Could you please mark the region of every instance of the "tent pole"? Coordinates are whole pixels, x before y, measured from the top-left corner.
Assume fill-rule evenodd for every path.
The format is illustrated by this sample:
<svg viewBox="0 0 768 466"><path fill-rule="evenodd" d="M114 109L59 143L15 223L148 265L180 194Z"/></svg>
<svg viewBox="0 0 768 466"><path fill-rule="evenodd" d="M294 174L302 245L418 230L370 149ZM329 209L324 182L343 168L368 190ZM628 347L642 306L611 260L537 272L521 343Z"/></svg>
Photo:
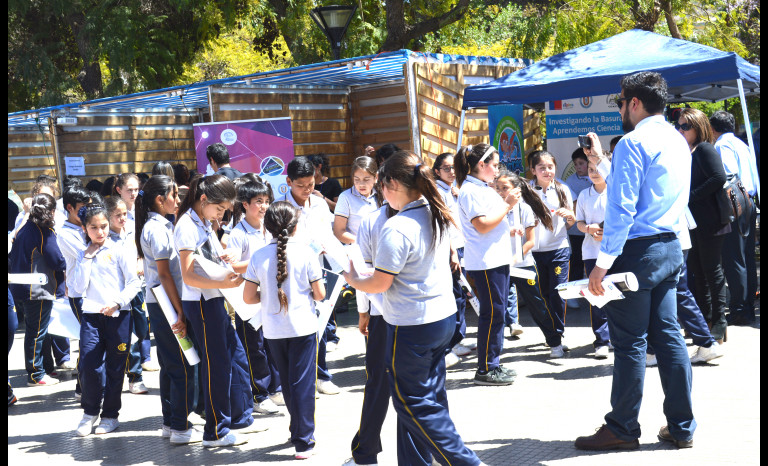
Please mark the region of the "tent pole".
<svg viewBox="0 0 768 466"><path fill-rule="evenodd" d="M458 132L458 137L457 150L456 148L457 154L460 149L461 149L462 145L463 134L465 122L465 109L462 109L460 117L460 124Z"/></svg>
<svg viewBox="0 0 768 466"><path fill-rule="evenodd" d="M738 78L737 81L739 93L742 109L749 148L751 156L749 161L750 169L755 173L757 173L755 164L756 158L750 122L748 115L747 105L744 92L742 79ZM760 184L759 178L754 180L758 198L760 198Z"/></svg>

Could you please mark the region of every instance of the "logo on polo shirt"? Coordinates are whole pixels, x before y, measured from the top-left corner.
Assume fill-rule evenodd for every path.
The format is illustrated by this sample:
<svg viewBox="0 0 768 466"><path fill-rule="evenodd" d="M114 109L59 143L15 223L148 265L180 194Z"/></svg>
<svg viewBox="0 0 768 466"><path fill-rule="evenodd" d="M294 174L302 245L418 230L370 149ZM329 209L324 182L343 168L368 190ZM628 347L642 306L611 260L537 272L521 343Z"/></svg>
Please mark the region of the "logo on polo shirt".
<svg viewBox="0 0 768 466"><path fill-rule="evenodd" d="M528 279L527 281L528 285L533 286L537 285L536 284L535 280L533 279Z"/></svg>
<svg viewBox="0 0 768 466"><path fill-rule="evenodd" d="M126 343L120 343L117 348L119 352L123 352L126 351L127 347Z"/></svg>
<svg viewBox="0 0 768 466"><path fill-rule="evenodd" d="M558 267L555 267L554 272L556 275L560 275L562 272L562 268L560 266L556 266Z"/></svg>

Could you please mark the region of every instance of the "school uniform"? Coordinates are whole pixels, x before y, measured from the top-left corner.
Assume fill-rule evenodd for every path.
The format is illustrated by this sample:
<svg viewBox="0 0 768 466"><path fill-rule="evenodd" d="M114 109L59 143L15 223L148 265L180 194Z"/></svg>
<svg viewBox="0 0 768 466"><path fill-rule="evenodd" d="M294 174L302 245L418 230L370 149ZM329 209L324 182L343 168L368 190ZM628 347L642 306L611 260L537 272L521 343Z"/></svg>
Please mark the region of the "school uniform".
<svg viewBox="0 0 768 466"><path fill-rule="evenodd" d="M262 327L257 330L245 322L236 313L235 317L236 332L244 348L248 359L249 375L254 401L260 403L267 399L269 395L281 390L280 379L276 366L269 356L268 350L264 341ZM227 248L242 251L239 261L249 261L254 252L268 244L272 237L265 228L257 229L253 227L244 218L231 229Z"/></svg>
<svg viewBox="0 0 768 466"><path fill-rule="evenodd" d="M342 192L338 199L334 212L335 216L343 217L347 219L346 231L356 236L363 218L378 209L375 193L374 189L369 196L363 196L354 186Z"/></svg>
<svg viewBox="0 0 768 466"><path fill-rule="evenodd" d="M224 298L218 289L198 289L183 283L181 290L182 306L188 325L192 327L192 336L201 352L202 385L205 404L206 421L203 440L217 440L227 435L231 429L244 428L252 424L253 401L247 367L247 358L224 305ZM212 255L221 255L223 251L210 222L202 220L191 208L179 218L174 231L175 244L178 251L200 252L202 248L210 248Z"/></svg>
<svg viewBox="0 0 768 466"><path fill-rule="evenodd" d="M143 263L145 280L147 291L145 302L155 338L158 362L160 366L160 396L163 424L176 431L186 431L192 425L187 421L189 413L194 409L194 401L199 385L196 366L190 366L183 354L176 337L155 296L151 289L161 285L157 265L157 261L167 261L177 292L181 293L183 285L179 256L174 244L173 225L163 216L154 212L149 212L148 218L142 229L140 243L144 257ZM186 330L191 339L191 324Z"/></svg>
<svg viewBox="0 0 768 466"><path fill-rule="evenodd" d="M567 282L569 275L570 246L568 240L566 221L562 217L555 215L555 211L561 207L554 182L546 189L534 189L550 212L552 217L553 231L548 230L541 222L536 228L536 243L532 251L539 274L540 287L547 306L555 317L555 323L560 334L564 333L565 311L565 302L554 288L559 284ZM573 204L570 189L563 185L566 201L565 208L571 209ZM536 179L530 182L532 187L536 188Z"/></svg>
<svg viewBox="0 0 768 466"><path fill-rule="evenodd" d="M398 416L398 464L431 465L433 456L445 464L477 465L481 462L474 453L464 445L449 415L445 387L445 351L454 333L456 308L451 289L449 258L450 245L448 235L440 235L433 241L431 227L431 213L424 197L406 205L398 214L386 221L380 235L374 259L375 270L393 275L393 283L383 294L384 301L383 316L387 324L387 349L386 354L393 404Z"/></svg>
<svg viewBox="0 0 768 466"><path fill-rule="evenodd" d="M317 329L318 325L311 285L322 278L320 266L311 249L298 239L290 237L286 246L286 267L287 277L280 286L288 298L288 308L281 310L278 296L277 275L277 239L272 239L269 244L255 252L250 260L245 279L258 285L262 307L262 328L283 383L283 395L290 417L291 442L298 453L313 449L315 444L314 429L317 344Z"/></svg>
<svg viewBox="0 0 768 466"><path fill-rule="evenodd" d="M463 263L465 240L460 225L460 216L458 203L451 190L452 186L439 179L436 179L436 184L445 204L450 209L453 220L458 224L449 226L451 245L457 252L462 268L452 273L453 294L456 302L457 310L457 324L452 343L451 348L460 342L466 335L466 322L465 315L467 298L461 287L459 277L463 270Z"/></svg>
<svg viewBox="0 0 768 466"><path fill-rule="evenodd" d="M366 374L360 426L351 443L352 456L357 464L377 464L377 456L382 450L380 435L389 405L390 391L386 368L387 325L383 319L382 310L370 300L366 300L368 306L364 307L358 306L358 313L370 313L366 343L365 368ZM384 205L362 219L357 235L357 243L367 264L372 266L381 231L388 218L388 205ZM358 290L358 295L366 295Z"/></svg>
<svg viewBox="0 0 768 466"><path fill-rule="evenodd" d="M74 268L73 290L83 296L80 338L82 396L81 405L86 415L97 416L101 407L101 418L117 418L121 403L120 398L132 331L132 317L129 303L139 290L141 285L135 271L135 260L118 244L108 238L92 258L85 258L85 251L80 253ZM120 306L116 316L107 316L98 312L100 308L114 304ZM96 370L103 362L106 379L104 386Z"/></svg>
<svg viewBox="0 0 768 466"><path fill-rule="evenodd" d="M51 356L51 338L47 331L54 299L64 296L64 274L66 263L58 247L54 229L40 227L29 220L20 228L13 243L9 258L9 269L11 273L44 273L48 278L48 283L44 285L29 285L11 284L9 288L13 296L16 308L25 316L25 337L24 342L25 364L28 375L28 382L39 382L46 374L55 371L54 362Z"/></svg>
<svg viewBox="0 0 768 466"><path fill-rule="evenodd" d="M584 264L582 256L582 243L585 239L585 234L579 230L576 224L575 224L567 230L571 252L571 257L569 267L569 279L573 281L584 278ZM577 199L581 192L594 185L588 175L582 176L574 173L563 182L570 190L572 199Z"/></svg>
<svg viewBox="0 0 768 466"><path fill-rule="evenodd" d="M466 241L464 259L468 275L473 278L480 303L480 315L478 319L478 371L484 374L499 367L499 360L503 345L504 319L509 290L509 265L513 259L510 238L510 227L506 215L495 228L484 234L479 233L472 224L472 220L501 210L506 204L495 191L484 182L470 175L461 186L458 199L461 227Z"/></svg>
<svg viewBox="0 0 768 466"><path fill-rule="evenodd" d="M577 221L583 221L588 225L604 222L607 197L607 187L599 194L593 186L580 192L577 202L575 215ZM608 345L609 341L609 333L607 317L604 309L590 305L590 311L591 325L596 338L593 344L595 348ZM590 235L585 235L582 247L582 255L588 276L593 271L600 248L600 242Z"/></svg>

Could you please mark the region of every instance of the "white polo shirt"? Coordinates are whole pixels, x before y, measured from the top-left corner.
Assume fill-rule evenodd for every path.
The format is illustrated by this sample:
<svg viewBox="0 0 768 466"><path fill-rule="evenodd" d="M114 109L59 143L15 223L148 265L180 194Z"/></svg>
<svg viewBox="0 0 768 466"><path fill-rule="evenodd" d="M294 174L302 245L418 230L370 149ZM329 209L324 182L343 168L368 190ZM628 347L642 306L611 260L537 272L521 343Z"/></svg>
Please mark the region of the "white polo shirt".
<svg viewBox="0 0 768 466"><path fill-rule="evenodd" d="M270 233L263 226L259 229L252 227L244 218L230 231L226 249L235 249L241 251L240 261L248 261L254 252L268 244L272 237Z"/></svg>
<svg viewBox="0 0 768 466"><path fill-rule="evenodd" d="M56 236L57 244L66 262L66 285L69 298L79 298L83 295L76 292L73 288L74 269L78 257L87 247L84 230L80 227L66 220L60 227L56 228Z"/></svg>
<svg viewBox="0 0 768 466"><path fill-rule="evenodd" d="M318 196L311 194L308 200L308 206L300 206L293 197L290 189L280 200L289 202L300 211L299 223L295 237L306 244L319 243L323 244L331 240L339 242L333 234L332 230L333 216L325 200Z"/></svg>
<svg viewBox="0 0 768 466"><path fill-rule="evenodd" d="M450 210L454 220L457 224L457 226L450 225L450 235L452 246L457 249L465 247L465 239L460 226L460 215L458 202L456 197L454 197L451 189L452 186L437 178L436 184L441 195L444 201Z"/></svg>
<svg viewBox="0 0 768 466"><path fill-rule="evenodd" d="M421 198L408 204L396 215L386 221L380 235L374 259L375 269L394 276L392 286L383 293L384 299L383 317L388 324L405 326L426 324L438 321L455 314L457 310L452 290L452 276L449 263L450 257L450 241L447 234L440 236L433 243L431 211L425 198Z"/></svg>
<svg viewBox="0 0 768 466"><path fill-rule="evenodd" d="M358 229L363 218L378 208L374 189L369 197L363 196L353 185L353 187L341 193L337 201L334 212L336 216L347 218L347 222L346 231L356 236L358 235Z"/></svg>
<svg viewBox="0 0 768 466"><path fill-rule="evenodd" d="M366 263L373 266L374 259L382 229L388 219L387 216L388 205L386 204L365 216L362 220L359 228L356 241ZM378 316L382 315L382 310L371 300L370 315ZM363 293L358 290L357 293Z"/></svg>
<svg viewBox="0 0 768 466"><path fill-rule="evenodd" d="M493 230L484 234L479 233L471 223L474 218L491 214L505 208L506 204L497 193L484 182L472 176L468 176L460 188L458 200L460 221L465 240L464 262L466 270L487 270L510 264L512 259L511 243L509 239L510 227L506 216Z"/></svg>
<svg viewBox="0 0 768 466"><path fill-rule="evenodd" d="M605 221L605 214L607 198L607 186L601 194L597 192L593 186L584 190L580 193L577 201L575 214L577 221L584 221L588 225ZM585 234L585 238L582 244L582 259L597 259L600 247L600 242L596 240L590 235Z"/></svg>
<svg viewBox="0 0 768 466"><path fill-rule="evenodd" d="M210 248L212 255L219 256L223 254L223 250L219 241L209 222L201 219L194 210L191 208L181 216L176 225L174 231L174 240L178 251L190 251L200 253L203 247ZM181 299L184 301L199 301L202 295L206 300L223 296L218 289L203 289L191 287L184 283L181 292ZM193 270L201 276L206 276L195 264Z"/></svg>
<svg viewBox="0 0 768 466"><path fill-rule="evenodd" d="M567 235L566 221L562 217L555 215L555 211L560 208L560 204L554 182L546 189L536 189L536 182L534 178L530 183L534 190L541 198L546 206L550 211L552 217L553 231L548 230L541 222L536 228L536 244L533 249L533 252L545 252L569 247ZM564 183L562 186L566 199L565 209L573 209L573 202L570 190Z"/></svg>
<svg viewBox="0 0 768 466"><path fill-rule="evenodd" d="M154 294L149 290L161 284L157 266L157 260L167 260L170 272L178 292L182 294L183 286L179 256L174 243L174 228L170 221L163 216L155 212L149 212L148 218L142 229L140 241L144 257L143 264L145 281L147 290L145 301L149 303L157 303Z"/></svg>
<svg viewBox="0 0 768 466"><path fill-rule="evenodd" d="M508 220L512 228L520 227L523 231L523 236L511 236L512 250L513 258L518 254L518 248L520 248L520 254L522 254L522 246L525 241L525 230L536 225L536 218L530 206L521 200L513 208L508 214ZM525 267L534 266L535 262L532 255L532 248L522 257L522 261L513 264L513 267Z"/></svg>
<svg viewBox="0 0 768 466"><path fill-rule="evenodd" d="M288 310L280 310L277 283L277 239L272 239L269 244L255 252L252 256L245 275L245 279L258 285L261 299L262 326L265 338L270 339L290 338L308 335L317 332L318 323L312 292L311 283L322 279L322 270L311 249L300 241L291 236L286 245L287 275L281 286L285 292L288 300Z"/></svg>
<svg viewBox="0 0 768 466"><path fill-rule="evenodd" d="M120 310L130 310L130 302L138 293L141 289L141 283L136 274L136 262L125 253L125 249L115 242L108 238L102 247L98 249L94 257L88 260L84 256L85 250L79 253L74 270L72 287L76 293L80 293L84 300L84 308L87 308L86 300L101 305L109 305L115 303L120 306Z"/></svg>

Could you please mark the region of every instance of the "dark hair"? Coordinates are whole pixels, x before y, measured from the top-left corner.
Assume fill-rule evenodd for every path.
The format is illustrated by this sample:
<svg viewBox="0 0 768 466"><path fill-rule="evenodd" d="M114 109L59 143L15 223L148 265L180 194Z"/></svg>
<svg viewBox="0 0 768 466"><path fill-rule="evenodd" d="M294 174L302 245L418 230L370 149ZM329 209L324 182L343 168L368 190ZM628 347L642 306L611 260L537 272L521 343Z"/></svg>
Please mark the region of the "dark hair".
<svg viewBox="0 0 768 466"><path fill-rule="evenodd" d="M228 151L226 147L223 143L216 143L209 145L206 149L206 156L209 161L215 162L217 166L221 166L230 162L230 157Z"/></svg>
<svg viewBox="0 0 768 466"><path fill-rule="evenodd" d="M520 189L523 201L530 206L535 216L548 230L553 231L553 220L549 209L543 202L540 196L536 194L528 182L523 178L513 171L505 170L497 179L507 178L513 186Z"/></svg>
<svg viewBox="0 0 768 466"><path fill-rule="evenodd" d="M463 184L467 177L475 168L481 159L492 145L482 143L481 144L464 146L458 152L454 158L454 164L457 181L459 188ZM498 156L498 151L494 150L486 160L489 160L494 154Z"/></svg>
<svg viewBox="0 0 768 466"><path fill-rule="evenodd" d="M104 202L105 197L110 197L108 196L103 196L98 193L91 191L90 194L90 202L92 203L96 203L104 205L105 201Z"/></svg>
<svg viewBox="0 0 768 466"><path fill-rule="evenodd" d="M434 174L436 180L440 178L438 172L444 160L449 157L454 157L454 153L450 152L445 152L438 155L435 159L432 166Z"/></svg>
<svg viewBox="0 0 768 466"><path fill-rule="evenodd" d="M642 102L646 112L650 114L656 114L662 112L666 104L668 92L666 80L658 72L645 71L623 76L620 84L627 102L632 98L636 98Z"/></svg>
<svg viewBox="0 0 768 466"><path fill-rule="evenodd" d="M103 204L107 210L109 217L116 210L120 203L125 204L125 202L120 196L116 196L112 195L114 196L109 196L105 198Z"/></svg>
<svg viewBox="0 0 768 466"><path fill-rule="evenodd" d="M244 183L240 183L237 187L237 200L234 205L233 212L233 227L238 224L245 214L245 208L243 207L243 203L250 203L255 198L261 196L267 197L269 203L274 202L273 193L271 189L266 183L248 181Z"/></svg>
<svg viewBox="0 0 768 466"><path fill-rule="evenodd" d="M684 108L680 113L678 118L685 117L687 121L696 134L696 144L703 142L714 143L715 139L713 134L711 125L706 115L701 110L693 108Z"/></svg>
<svg viewBox="0 0 768 466"><path fill-rule="evenodd" d="M378 165L374 159L368 156L359 156L352 162L350 173L352 178L354 179L354 173L358 170L362 170L375 177L378 175ZM384 201L383 194L380 189L375 189L375 196L377 207L382 205Z"/></svg>
<svg viewBox="0 0 768 466"><path fill-rule="evenodd" d="M146 173L138 173L136 175L138 179L139 185L139 189L141 190L146 182L149 180L150 176Z"/></svg>
<svg viewBox="0 0 768 466"><path fill-rule="evenodd" d="M174 178L177 185L180 186L186 185L189 181L190 177L190 172L188 168L182 163L178 163L173 166Z"/></svg>
<svg viewBox="0 0 768 466"><path fill-rule="evenodd" d="M45 193L34 195L29 211L29 221L30 221L42 229L49 229L53 228L55 223L54 218L54 214L56 206L56 201L54 197Z"/></svg>
<svg viewBox="0 0 768 466"><path fill-rule="evenodd" d="M121 195L117 190L118 188L123 189L129 179L136 179L137 183L140 184L139 176L133 173L125 173L118 175L114 183L111 195Z"/></svg>
<svg viewBox="0 0 768 466"><path fill-rule="evenodd" d="M55 197L58 193L58 186L55 178L48 175L39 175L31 190L31 195L35 196L40 193L41 189L46 187L50 188L53 192Z"/></svg>
<svg viewBox="0 0 768 466"><path fill-rule="evenodd" d="M163 161L158 161L153 165L152 172L152 176L160 175L164 175L169 176L172 180L175 176L173 167L170 163Z"/></svg>
<svg viewBox="0 0 768 466"><path fill-rule="evenodd" d="M236 184L239 179L241 183L252 182L266 183L266 182L262 180L263 179L254 173L252 173L248 172L250 173L245 173L233 180ZM237 183L236 186L237 188Z"/></svg>
<svg viewBox="0 0 768 466"><path fill-rule="evenodd" d="M322 153L318 153L307 156L307 158L311 161L315 168L317 167L321 167L321 173L326 176L329 176L330 170L330 162L329 158L326 154Z"/></svg>
<svg viewBox="0 0 768 466"><path fill-rule="evenodd" d="M618 135L611 139L611 140L609 143L609 147L612 146L616 147L615 146L623 137L622 135Z"/></svg>
<svg viewBox="0 0 768 466"><path fill-rule="evenodd" d="M70 188L73 186L84 186L82 185L82 181L80 178L70 175L68 175L64 177L63 182L63 191L65 192Z"/></svg>
<svg viewBox="0 0 768 466"><path fill-rule="evenodd" d="M735 118L732 114L728 112L723 110L719 110L714 113L709 119L710 124L712 128L715 132L722 133L732 133L735 131L735 127L736 123Z"/></svg>
<svg viewBox="0 0 768 466"><path fill-rule="evenodd" d="M174 181L169 177L165 175L157 175L151 177L144 186L143 190L139 194L136 199L135 206L135 238L136 246L139 258L143 258L144 254L141 245L141 239L143 228L147 221L149 216L149 212L155 212L155 201L158 195L164 199L172 193L175 186Z"/></svg>
<svg viewBox="0 0 768 466"><path fill-rule="evenodd" d="M528 156L529 166L533 169L540 163L541 159L548 157L552 159L554 165L557 167L557 163L555 157L549 152L542 150L538 150ZM561 183L554 178L553 183L554 183L559 202L561 208L567 207L567 199L565 189ZM533 179L535 187L537 181L535 174Z"/></svg>
<svg viewBox="0 0 768 466"><path fill-rule="evenodd" d="M579 147L572 153L571 158L574 163L577 159L582 159L588 162L589 162L588 158L585 153L583 149L584 148Z"/></svg>
<svg viewBox="0 0 768 466"><path fill-rule="evenodd" d="M376 152L376 163L380 166L393 154L401 150L399 147L394 144L389 143L381 146Z"/></svg>
<svg viewBox="0 0 768 466"><path fill-rule="evenodd" d="M293 181L301 178L314 177L315 171L315 166L309 158L304 156L297 156L287 164L287 176Z"/></svg>
<svg viewBox="0 0 768 466"><path fill-rule="evenodd" d="M287 277L287 259L286 250L288 239L298 224L299 216L299 211L289 202L283 201L279 201L270 205L265 215L264 225L273 237L277 238L277 277L278 297L280 304L280 310L287 312L288 306L288 299L286 293L282 288L282 284Z"/></svg>
<svg viewBox="0 0 768 466"><path fill-rule="evenodd" d="M103 196L108 196L112 194L117 177L113 175L106 178L99 192Z"/></svg>
<svg viewBox="0 0 768 466"><path fill-rule="evenodd" d="M87 190L99 192L101 189L103 185L103 183L97 179L93 178L95 179L90 180L85 186Z"/></svg>
<svg viewBox="0 0 768 466"><path fill-rule="evenodd" d="M383 185L388 185L391 181L396 180L407 189L416 191L428 201L432 219L432 236L433 242L445 232L449 224L455 224L450 212L436 186L431 168L424 164L420 158L411 152L405 151L400 151L395 153L384 163L379 172Z"/></svg>
<svg viewBox="0 0 768 466"><path fill-rule="evenodd" d="M221 175L201 176L199 175L190 181L189 191L184 201L180 207L176 219L177 223L184 213L191 208L196 202L200 200L202 195L205 194L209 203L214 204L218 204L226 202L234 203L236 199L237 195L234 185L226 176Z"/></svg>
<svg viewBox="0 0 768 466"><path fill-rule="evenodd" d="M94 217L98 215L104 215L108 221L108 212L106 208L103 204L99 203L92 203L85 206L81 207L78 212L78 216L82 224L83 229L86 233L85 235L86 243L90 243L91 240L87 233L87 225L90 220Z"/></svg>
<svg viewBox="0 0 768 466"><path fill-rule="evenodd" d="M66 211L68 205L73 207L71 208L76 208L77 204L81 203L86 204L90 203L92 198L91 192L82 186L73 185L69 189L64 192L63 199L63 204Z"/></svg>

